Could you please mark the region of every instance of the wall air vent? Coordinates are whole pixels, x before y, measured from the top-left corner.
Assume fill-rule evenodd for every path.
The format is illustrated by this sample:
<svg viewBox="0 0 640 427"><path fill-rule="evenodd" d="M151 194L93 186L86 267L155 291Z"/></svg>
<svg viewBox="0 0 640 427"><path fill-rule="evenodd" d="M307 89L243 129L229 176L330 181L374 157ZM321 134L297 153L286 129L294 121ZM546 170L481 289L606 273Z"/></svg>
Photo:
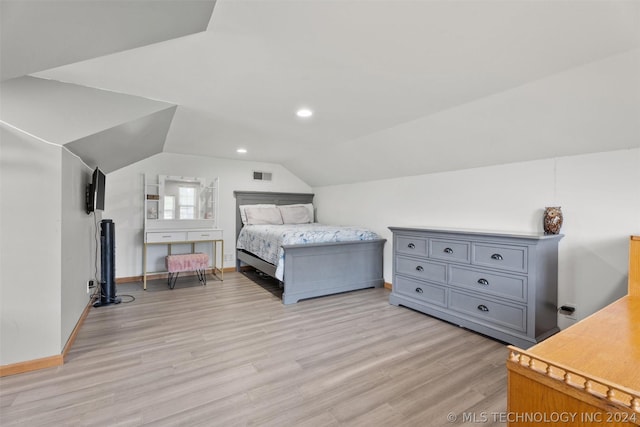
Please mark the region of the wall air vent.
<svg viewBox="0 0 640 427"><path fill-rule="evenodd" d="M273 173L269 172L253 171L253 179L259 181L271 181L272 179L272 174Z"/></svg>

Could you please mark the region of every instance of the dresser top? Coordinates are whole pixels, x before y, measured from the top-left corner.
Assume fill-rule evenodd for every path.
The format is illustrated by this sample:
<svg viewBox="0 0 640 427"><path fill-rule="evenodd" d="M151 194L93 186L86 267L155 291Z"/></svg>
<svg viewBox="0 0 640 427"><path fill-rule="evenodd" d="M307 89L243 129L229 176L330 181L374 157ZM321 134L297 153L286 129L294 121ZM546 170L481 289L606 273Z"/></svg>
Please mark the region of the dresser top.
<svg viewBox="0 0 640 427"><path fill-rule="evenodd" d="M548 240L559 239L565 236L563 234L551 235L547 235L542 233L524 232L518 232L494 230L468 229L460 228L452 228L421 226L390 226L389 229L393 232L399 231L420 232L427 232L437 234L445 234L450 235L455 234L468 236L499 237L541 240L550 239Z"/></svg>
<svg viewBox="0 0 640 427"><path fill-rule="evenodd" d="M632 297L626 296L579 322L529 349L530 353L552 362L558 363L631 389L640 391L640 322L640 297Z"/></svg>

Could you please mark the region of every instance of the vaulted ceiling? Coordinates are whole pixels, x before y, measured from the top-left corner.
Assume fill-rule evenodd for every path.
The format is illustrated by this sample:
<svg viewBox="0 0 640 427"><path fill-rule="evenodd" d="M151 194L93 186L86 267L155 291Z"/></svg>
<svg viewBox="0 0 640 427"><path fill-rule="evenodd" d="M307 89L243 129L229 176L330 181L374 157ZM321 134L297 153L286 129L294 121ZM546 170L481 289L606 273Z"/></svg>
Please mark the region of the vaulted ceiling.
<svg viewBox="0 0 640 427"><path fill-rule="evenodd" d="M146 126L166 127L165 132L147 132L143 145L156 145L150 150L132 150L132 160L160 151L280 163L313 186L347 183L640 146L640 1L443 1L220 0L214 1L42 1L22 2L2 0L2 79L29 74L35 79L100 89L150 102L148 115L167 110L160 122L146 121ZM109 144L109 134L100 137L62 142L79 155L119 167L128 162L114 162L100 145ZM309 119L297 118L295 111L306 106L315 112ZM246 148L247 154L237 154L237 148ZM3 87L16 83L5 79ZM130 144L141 145L132 137Z"/></svg>

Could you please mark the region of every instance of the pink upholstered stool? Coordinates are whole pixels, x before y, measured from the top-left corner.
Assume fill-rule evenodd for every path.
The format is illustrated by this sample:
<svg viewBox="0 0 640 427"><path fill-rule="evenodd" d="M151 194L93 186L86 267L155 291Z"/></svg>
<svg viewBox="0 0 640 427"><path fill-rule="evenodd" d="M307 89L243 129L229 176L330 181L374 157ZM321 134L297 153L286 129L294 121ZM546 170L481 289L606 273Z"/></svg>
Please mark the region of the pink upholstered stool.
<svg viewBox="0 0 640 427"><path fill-rule="evenodd" d="M191 254L185 254L169 255L165 258L168 275L168 284L171 290L174 288L179 272L190 271L195 271L200 282L204 285L206 285L206 270L209 264L209 259L208 254L202 253L193 253Z"/></svg>

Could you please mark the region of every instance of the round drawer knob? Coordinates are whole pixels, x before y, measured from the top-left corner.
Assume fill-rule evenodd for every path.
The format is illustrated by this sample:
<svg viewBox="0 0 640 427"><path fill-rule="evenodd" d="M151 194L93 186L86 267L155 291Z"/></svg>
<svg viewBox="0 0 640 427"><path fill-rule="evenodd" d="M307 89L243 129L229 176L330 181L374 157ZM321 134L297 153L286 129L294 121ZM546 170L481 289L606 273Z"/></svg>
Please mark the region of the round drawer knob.
<svg viewBox="0 0 640 427"><path fill-rule="evenodd" d="M408 246L408 248L413 249L415 248L415 244L414 243L410 243L406 246Z"/></svg>
<svg viewBox="0 0 640 427"><path fill-rule="evenodd" d="M452 249L447 247L448 248L445 248L443 252L449 254L453 254L453 250Z"/></svg>
<svg viewBox="0 0 640 427"><path fill-rule="evenodd" d="M419 287L415 289L415 292L418 293L423 293L423 292L422 288L419 288Z"/></svg>
<svg viewBox="0 0 640 427"><path fill-rule="evenodd" d="M416 268L417 271L422 272L424 271L424 268L422 266L418 265Z"/></svg>
<svg viewBox="0 0 640 427"><path fill-rule="evenodd" d="M489 285L489 283L486 279L482 278L478 280L477 283L485 286Z"/></svg>
<svg viewBox="0 0 640 427"><path fill-rule="evenodd" d="M478 305L477 309L483 312L487 312L489 311L488 306L480 304L482 305Z"/></svg>

